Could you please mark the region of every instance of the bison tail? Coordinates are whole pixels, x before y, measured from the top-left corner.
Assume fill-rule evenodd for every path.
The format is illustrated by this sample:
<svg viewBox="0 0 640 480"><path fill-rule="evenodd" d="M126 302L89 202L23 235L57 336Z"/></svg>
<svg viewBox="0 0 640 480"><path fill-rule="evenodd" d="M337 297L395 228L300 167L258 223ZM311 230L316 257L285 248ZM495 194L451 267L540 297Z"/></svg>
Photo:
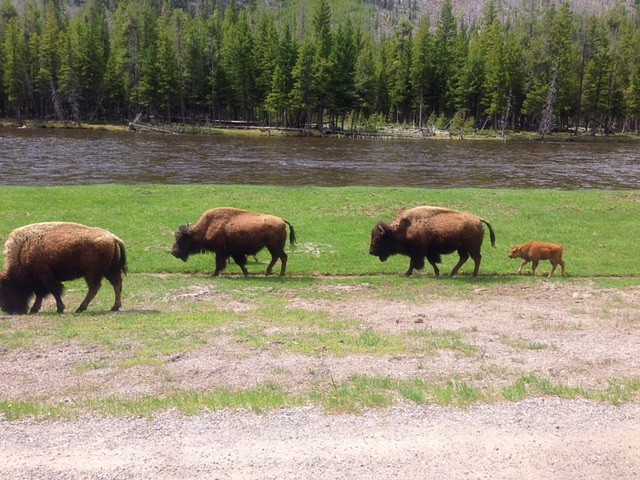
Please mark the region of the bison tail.
<svg viewBox="0 0 640 480"><path fill-rule="evenodd" d="M494 231L490 223L483 219L481 219L481 222L485 223L487 226L489 230L491 243L492 247L495 247L495 241L496 239Z"/></svg>
<svg viewBox="0 0 640 480"><path fill-rule="evenodd" d="M290 245L292 245L292 246L296 244L296 236L294 228L288 221L284 220L285 222L289 227L290 232L289 237Z"/></svg>
<svg viewBox="0 0 640 480"><path fill-rule="evenodd" d="M128 269L126 252L125 243L118 239L116 242L116 247L118 255L116 260L117 264L117 270L121 272L126 274L128 271Z"/></svg>

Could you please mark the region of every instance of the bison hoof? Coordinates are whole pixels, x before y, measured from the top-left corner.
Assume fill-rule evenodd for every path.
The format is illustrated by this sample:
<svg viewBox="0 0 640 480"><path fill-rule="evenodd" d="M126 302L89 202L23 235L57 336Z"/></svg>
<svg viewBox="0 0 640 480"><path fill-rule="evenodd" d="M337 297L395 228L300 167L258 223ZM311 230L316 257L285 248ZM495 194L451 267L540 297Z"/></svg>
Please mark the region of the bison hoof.
<svg viewBox="0 0 640 480"><path fill-rule="evenodd" d="M118 306L114 305L111 309L112 313L113 312L119 311L120 307L121 306Z"/></svg>

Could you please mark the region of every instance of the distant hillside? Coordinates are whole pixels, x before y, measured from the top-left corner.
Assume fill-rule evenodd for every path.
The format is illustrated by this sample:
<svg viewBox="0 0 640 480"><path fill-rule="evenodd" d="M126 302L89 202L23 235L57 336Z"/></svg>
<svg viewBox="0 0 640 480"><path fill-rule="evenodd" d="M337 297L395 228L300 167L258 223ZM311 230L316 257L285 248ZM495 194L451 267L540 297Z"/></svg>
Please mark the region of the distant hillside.
<svg viewBox="0 0 640 480"><path fill-rule="evenodd" d="M334 12L340 14L353 14L359 17L364 14L377 15L378 19L371 18L372 23L382 23L393 24L402 18L417 20L426 16L432 20L436 20L445 0L332 0L331 7ZM265 7L281 14L291 16L293 11L299 17L313 11L317 0L170 0L171 6L185 8L196 8L201 4L215 5L224 8L232 1L242 7L260 8ZM537 11L551 4L561 4L564 0L495 0L495 4L502 19L512 18L517 15L526 14L536 15ZM624 5L631 11L640 8L638 0L568 0L573 10L590 14L599 14L618 4ZM469 0L451 0L456 17L471 20L481 17L485 5L485 1ZM73 10L88 2L88 0L58 0ZM28 1L41 5L44 0L12 0L20 12ZM112 11L117 7L119 0L104 0ZM155 0L156 4L161 4L163 0Z"/></svg>
<svg viewBox="0 0 640 480"><path fill-rule="evenodd" d="M412 11L417 11L420 16L428 15L432 19L436 19L445 0L364 0L364 3L373 4L378 10L388 12L394 16L408 16ZM503 18L508 18L522 11L535 13L538 9L551 4L561 5L562 0L496 0L495 4ZM635 0L568 0L574 11L598 14L619 3L627 6L630 10L634 8ZM451 0L454 11L458 17L464 16L464 18L471 19L481 16L485 5L485 1L465 0ZM358 0L350 0L354 3L358 3Z"/></svg>

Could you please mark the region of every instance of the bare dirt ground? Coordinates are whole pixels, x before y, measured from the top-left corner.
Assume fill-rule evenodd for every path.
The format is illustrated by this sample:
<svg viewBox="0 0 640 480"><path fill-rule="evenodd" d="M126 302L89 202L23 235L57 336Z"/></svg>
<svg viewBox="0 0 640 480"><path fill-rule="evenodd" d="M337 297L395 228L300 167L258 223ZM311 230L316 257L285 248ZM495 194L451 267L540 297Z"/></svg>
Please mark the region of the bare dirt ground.
<svg viewBox="0 0 640 480"><path fill-rule="evenodd" d="M542 397L514 403L504 402L478 405L465 409L399 402L389 408L368 410L356 415L329 414L314 406L264 413L217 411L188 417L172 410L147 418L117 418L88 415L69 421L0 421L0 478L268 478L442 478L623 479L640 478L640 402L616 404ZM640 379L640 288L602 289L589 284L538 282L477 289L462 297L433 297L419 303L369 299L367 285L326 287L349 289L339 300L311 300L292 296L286 300L291 308L324 312L359 323L364 330L395 333L432 329L458 332L476 353L464 356L443 348L434 356L303 355L271 349L247 349L221 334L201 347L168 358L164 367L102 368L80 373L75 368L82 359L99 358L110 364L120 352L70 342L41 348L0 350L0 401L42 398L55 402L74 402L74 398L155 395L168 389L205 390L218 387L245 388L273 381L294 394L324 382L339 382L355 374L439 382L455 377L477 387L511 385L519 376L533 374L558 384L590 390L605 390L612 379L620 381ZM211 286L198 286L166 296L166 308L180 308L180 302L215 302L235 311L251 311L251 304L235 302ZM43 321L38 317L26 317L28 322Z"/></svg>

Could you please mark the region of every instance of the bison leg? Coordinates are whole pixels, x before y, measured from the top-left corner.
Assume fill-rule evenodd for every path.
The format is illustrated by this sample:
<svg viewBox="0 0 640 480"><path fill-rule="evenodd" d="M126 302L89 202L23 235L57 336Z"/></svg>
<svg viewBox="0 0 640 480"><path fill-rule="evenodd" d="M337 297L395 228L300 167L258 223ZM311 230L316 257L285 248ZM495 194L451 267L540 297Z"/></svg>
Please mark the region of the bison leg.
<svg viewBox="0 0 640 480"><path fill-rule="evenodd" d="M284 276L286 272L286 268L288 259L288 255L283 250L279 252L270 251L272 257L270 262L267 267L265 275L267 276L272 275L272 271L274 266L279 258L281 262L280 276Z"/></svg>
<svg viewBox="0 0 640 480"><path fill-rule="evenodd" d="M122 294L122 277L119 271L114 274L110 274L106 276L108 280L111 284L114 290L115 298L114 304L111 309L111 311L117 311L121 308L122 304L121 296Z"/></svg>
<svg viewBox="0 0 640 480"><path fill-rule="evenodd" d="M528 262L528 260L524 259L521 263L518 269L517 273L520 274L522 270L522 269Z"/></svg>
<svg viewBox="0 0 640 480"><path fill-rule="evenodd" d="M36 293L36 296L35 301L29 312L31 314L33 314L38 313L41 308L44 296L44 295L40 293Z"/></svg>
<svg viewBox="0 0 640 480"><path fill-rule="evenodd" d="M227 256L219 253L216 253L215 257L216 265L214 273L213 271L213 276L217 276L226 268L227 260Z"/></svg>
<svg viewBox="0 0 640 480"><path fill-rule="evenodd" d="M85 277L86 282L88 287L88 291L84 299L75 312L78 313L85 311L88 307L89 303L94 299L101 287L101 280L99 279Z"/></svg>
<svg viewBox="0 0 640 480"><path fill-rule="evenodd" d="M232 255L232 257L234 261L241 269L245 277L248 276L248 271L245 265L246 265L247 261L247 256L245 255L241 255L237 254L239 255Z"/></svg>
<svg viewBox="0 0 640 480"><path fill-rule="evenodd" d="M62 288L58 291L53 291L51 292L55 299L56 303L57 313L63 313L64 311L65 306L62 300L61 296L62 292Z"/></svg>
<svg viewBox="0 0 640 480"><path fill-rule="evenodd" d="M280 255L281 264L281 268L280 275L281 277L285 275L288 258L288 256L283 250Z"/></svg>
<svg viewBox="0 0 640 480"><path fill-rule="evenodd" d="M51 293L54 297L56 302L57 313L64 313L65 306L62 300L62 295L64 287L62 283L56 280L51 280L46 283L46 287L47 291ZM37 304L37 298L36 301Z"/></svg>
<svg viewBox="0 0 640 480"><path fill-rule="evenodd" d="M559 263L561 267L561 273L564 278L565 275L565 262L563 260L559 260Z"/></svg>
<svg viewBox="0 0 640 480"><path fill-rule="evenodd" d="M450 274L450 276L455 276L458 272L462 265L467 261L469 257L469 253L465 250L458 250L459 257L460 257L458 262L454 267ZM479 260L476 261L476 266L474 270L474 276L477 275L477 272L479 268Z"/></svg>
<svg viewBox="0 0 640 480"><path fill-rule="evenodd" d="M39 286L35 289L36 297L36 301L31 310L35 313L38 311L42 303L42 299L46 294L51 293L55 299L58 313L63 313L65 306L61 298L64 288L63 284L55 278L57 277L47 270L42 272L38 279ZM40 301L38 301L38 297L40 297Z"/></svg>
<svg viewBox="0 0 640 480"><path fill-rule="evenodd" d="M410 261L409 268L405 274L408 277L412 275L414 269L419 270L424 269L424 256L419 256L415 255L410 257ZM429 259L429 263L433 266L436 277L439 275L439 270L435 262Z"/></svg>
<svg viewBox="0 0 640 480"><path fill-rule="evenodd" d="M534 259L532 261L532 275L535 276L535 274L539 261L540 260Z"/></svg>
<svg viewBox="0 0 640 480"><path fill-rule="evenodd" d="M475 254L477 255L471 255L471 256L474 261L474 271L473 276L478 276L481 260L482 257L480 253Z"/></svg>
<svg viewBox="0 0 640 480"><path fill-rule="evenodd" d="M429 262L432 267L434 271L434 275L439 278L440 272L436 262L434 261L429 260Z"/></svg>

